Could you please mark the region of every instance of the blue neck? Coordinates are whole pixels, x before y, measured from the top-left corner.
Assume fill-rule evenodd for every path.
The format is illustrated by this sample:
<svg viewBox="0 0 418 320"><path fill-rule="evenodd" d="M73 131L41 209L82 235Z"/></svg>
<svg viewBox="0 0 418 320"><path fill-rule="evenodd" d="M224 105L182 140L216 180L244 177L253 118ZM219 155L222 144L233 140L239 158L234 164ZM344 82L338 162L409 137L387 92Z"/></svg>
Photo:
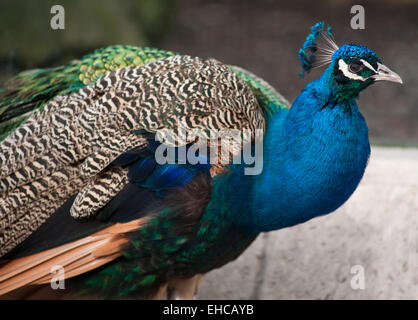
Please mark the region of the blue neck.
<svg viewBox="0 0 418 320"><path fill-rule="evenodd" d="M325 70L323 76L307 85L288 112L284 111L268 120L264 141L263 161L264 165L263 172L256 176L244 176L242 168L236 168L229 178L227 190L229 200L237 205L231 214L234 222L247 231L255 233L288 227L308 220L314 217L332 212L344 203L354 191L362 178L368 161L370 150L367 126L353 98L343 100L333 92L329 79L329 71ZM248 197L248 201L242 201L242 192L237 193L236 188L242 189Z"/></svg>

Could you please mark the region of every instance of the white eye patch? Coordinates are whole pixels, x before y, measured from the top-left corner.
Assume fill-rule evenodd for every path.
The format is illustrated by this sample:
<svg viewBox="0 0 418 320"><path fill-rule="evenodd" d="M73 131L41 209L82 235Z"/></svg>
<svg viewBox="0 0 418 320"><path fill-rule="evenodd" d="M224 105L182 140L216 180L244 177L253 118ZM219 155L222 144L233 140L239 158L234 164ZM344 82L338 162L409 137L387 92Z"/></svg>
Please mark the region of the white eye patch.
<svg viewBox="0 0 418 320"><path fill-rule="evenodd" d="M339 62L339 70L341 70L345 77L355 80L365 81L371 77L369 77L365 78L349 71L348 66L348 64L342 59L340 59ZM377 74L377 71L366 61L362 59L360 59L365 67L369 69Z"/></svg>
<svg viewBox="0 0 418 320"><path fill-rule="evenodd" d="M348 64L342 59L340 59L339 62L339 70L341 70L344 75L345 76L350 79L364 81L368 79L366 78L364 78L356 74L349 71L348 68Z"/></svg>

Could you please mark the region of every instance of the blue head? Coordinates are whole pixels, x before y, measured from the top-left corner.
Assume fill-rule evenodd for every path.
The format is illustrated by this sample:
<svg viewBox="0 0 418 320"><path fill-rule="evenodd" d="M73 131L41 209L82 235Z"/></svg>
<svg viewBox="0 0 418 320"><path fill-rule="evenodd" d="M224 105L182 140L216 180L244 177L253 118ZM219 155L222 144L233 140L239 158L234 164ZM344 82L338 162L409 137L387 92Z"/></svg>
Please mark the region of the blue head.
<svg viewBox="0 0 418 320"><path fill-rule="evenodd" d="M340 47L336 45L332 38L332 31L330 27L324 32L324 23L320 22L311 28L311 32L308 36L299 54L302 64L302 69L301 76L313 68L324 65L330 64L323 76L326 83L330 87L337 98L350 98L357 97L360 92L374 82L381 80L385 80L395 82L402 83L401 77L385 66L375 52L365 46L354 44L346 44ZM317 43L321 36L325 41L325 46L321 47Z"/></svg>

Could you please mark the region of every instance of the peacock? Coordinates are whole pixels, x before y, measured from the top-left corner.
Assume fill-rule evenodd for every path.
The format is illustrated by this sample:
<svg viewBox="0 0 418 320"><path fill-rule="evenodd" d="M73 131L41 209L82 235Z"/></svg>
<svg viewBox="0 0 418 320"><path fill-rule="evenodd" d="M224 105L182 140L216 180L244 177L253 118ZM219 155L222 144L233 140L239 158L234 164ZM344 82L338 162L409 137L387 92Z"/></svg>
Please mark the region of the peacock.
<svg viewBox="0 0 418 320"><path fill-rule="evenodd" d="M326 66L321 76L306 85L292 105L267 82L245 69L225 64L212 58L205 59L147 47L112 46L97 50L64 66L23 72L9 81L0 98L0 295L6 298L162 298L191 299L197 295L201 279L204 274L237 258L261 233L289 227L335 211L350 197L363 177L370 153L367 125L355 102L360 92L377 81L384 80L402 83L401 77L387 67L371 49L357 44L336 45L331 28L320 22L312 27L299 53L303 76L314 68ZM226 145L226 154L211 157L207 148L220 149L219 139L210 139L212 132L235 130L249 139ZM248 173L249 163L234 161L248 145L250 154L262 156L262 169L255 173ZM57 276L56 267L62 268L65 290L50 289ZM173 161L160 162L156 155L163 148L174 151ZM194 160L181 158L181 148L195 155ZM198 131L198 136L183 134ZM258 144L263 153L256 153Z"/></svg>

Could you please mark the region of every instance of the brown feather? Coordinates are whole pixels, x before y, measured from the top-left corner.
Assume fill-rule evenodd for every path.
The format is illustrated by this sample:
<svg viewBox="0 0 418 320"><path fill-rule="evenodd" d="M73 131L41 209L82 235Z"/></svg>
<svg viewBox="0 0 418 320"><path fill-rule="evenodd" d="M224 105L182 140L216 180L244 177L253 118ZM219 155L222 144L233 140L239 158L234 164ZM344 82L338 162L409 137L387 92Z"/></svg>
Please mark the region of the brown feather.
<svg viewBox="0 0 418 320"><path fill-rule="evenodd" d="M63 267L65 272L65 278L70 278L91 270L103 265L117 258L122 255L122 249L129 241L127 233L140 229L144 222L145 217L126 223L117 223L84 238L47 250L28 256L9 261L0 266L0 296L11 291L28 285L49 283L55 274L51 272L51 268L58 265Z"/></svg>

